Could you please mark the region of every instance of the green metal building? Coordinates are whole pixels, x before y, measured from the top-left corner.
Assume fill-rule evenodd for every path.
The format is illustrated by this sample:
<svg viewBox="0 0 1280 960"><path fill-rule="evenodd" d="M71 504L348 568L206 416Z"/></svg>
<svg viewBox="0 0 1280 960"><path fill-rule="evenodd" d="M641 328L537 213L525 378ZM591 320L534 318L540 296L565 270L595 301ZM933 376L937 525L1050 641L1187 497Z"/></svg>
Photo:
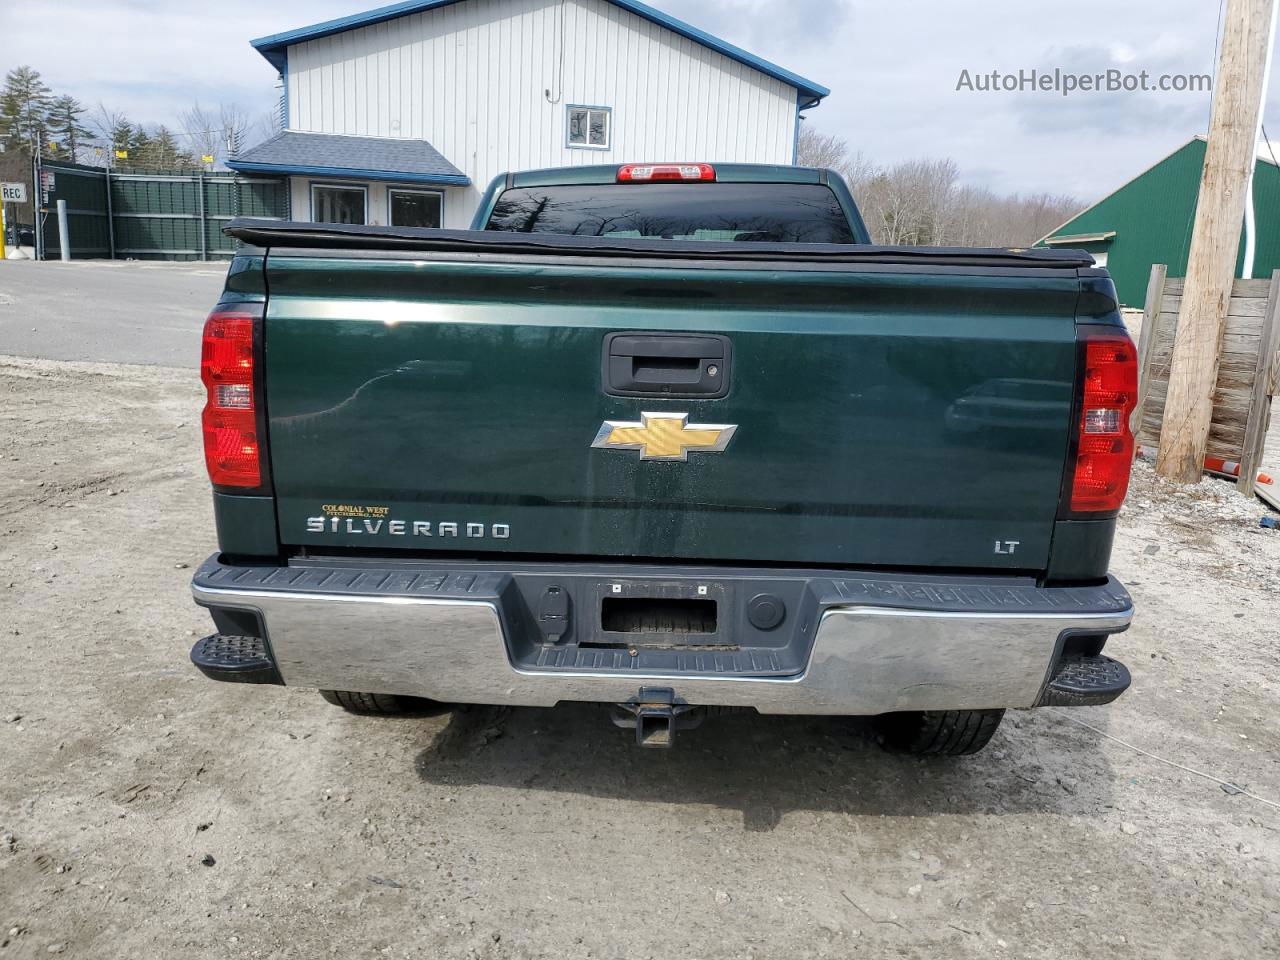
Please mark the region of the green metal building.
<svg viewBox="0 0 1280 960"><path fill-rule="evenodd" d="M1037 242L1037 246L1076 247L1090 252L1113 276L1121 302L1131 307L1142 308L1152 264L1168 264L1170 277L1185 276L1206 146L1205 138L1197 137ZM1258 233L1253 276L1267 277L1280 266L1280 169L1265 149L1259 154L1254 183L1254 208ZM1245 244L1243 230L1236 276L1242 264Z"/></svg>

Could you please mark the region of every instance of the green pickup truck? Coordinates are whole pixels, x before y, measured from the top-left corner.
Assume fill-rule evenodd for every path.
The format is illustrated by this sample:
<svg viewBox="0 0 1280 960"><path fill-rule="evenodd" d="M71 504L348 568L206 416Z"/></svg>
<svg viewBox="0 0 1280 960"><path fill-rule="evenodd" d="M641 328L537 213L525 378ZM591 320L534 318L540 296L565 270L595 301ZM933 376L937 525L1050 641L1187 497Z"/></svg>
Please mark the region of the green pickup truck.
<svg viewBox="0 0 1280 960"><path fill-rule="evenodd" d="M743 165L649 164L533 171L498 178L468 232L240 219L226 229L244 243L204 331L202 373L209 395L202 423L220 548L193 576L194 600L211 612L216 631L192 650L194 664L214 680L317 687L329 701L356 712L394 713L433 703L551 706L564 701L602 702L642 746L669 746L677 733L722 710L871 717L887 748L927 754L974 753L991 738L1006 708L1109 703L1130 685L1128 670L1101 650L1132 618L1132 600L1107 570L1117 518L1129 481L1137 362L1108 276L1085 252L872 246L845 183L832 171Z"/></svg>

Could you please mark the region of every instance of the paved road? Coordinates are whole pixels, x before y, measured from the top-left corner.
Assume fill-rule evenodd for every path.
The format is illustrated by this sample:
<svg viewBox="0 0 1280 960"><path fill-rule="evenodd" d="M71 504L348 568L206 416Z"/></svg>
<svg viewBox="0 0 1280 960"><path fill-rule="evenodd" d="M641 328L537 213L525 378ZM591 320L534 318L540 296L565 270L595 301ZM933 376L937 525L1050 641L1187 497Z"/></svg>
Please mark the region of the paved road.
<svg viewBox="0 0 1280 960"><path fill-rule="evenodd" d="M200 338L204 317L219 295L227 267L219 263L194 263L86 261L68 262L0 261L0 354L67 360L78 360L193 367L199 364Z"/></svg>

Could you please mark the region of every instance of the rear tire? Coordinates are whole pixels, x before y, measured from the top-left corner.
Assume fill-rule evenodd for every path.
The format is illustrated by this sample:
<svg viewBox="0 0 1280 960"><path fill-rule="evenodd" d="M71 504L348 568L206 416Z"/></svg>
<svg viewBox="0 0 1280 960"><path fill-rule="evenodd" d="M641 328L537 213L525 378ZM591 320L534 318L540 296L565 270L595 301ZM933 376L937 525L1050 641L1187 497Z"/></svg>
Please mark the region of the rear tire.
<svg viewBox="0 0 1280 960"><path fill-rule="evenodd" d="M874 723L881 746L892 752L920 755L945 756L974 755L986 746L998 728L1005 712L1000 710L905 712L887 714L876 717Z"/></svg>
<svg viewBox="0 0 1280 960"><path fill-rule="evenodd" d="M374 716L392 716L410 714L439 713L448 708L432 700L389 694L364 693L347 691L321 690L320 694L327 702L340 707L352 714Z"/></svg>

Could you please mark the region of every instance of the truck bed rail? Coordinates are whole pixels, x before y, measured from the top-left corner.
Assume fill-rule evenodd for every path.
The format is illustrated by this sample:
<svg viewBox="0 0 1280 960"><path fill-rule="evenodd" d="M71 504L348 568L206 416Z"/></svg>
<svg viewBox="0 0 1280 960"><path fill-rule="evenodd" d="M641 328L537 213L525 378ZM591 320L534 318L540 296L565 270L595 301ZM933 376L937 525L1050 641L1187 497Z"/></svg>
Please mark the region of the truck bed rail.
<svg viewBox="0 0 1280 960"><path fill-rule="evenodd" d="M310 223L238 217L223 228L225 233L251 246L365 251L400 251L420 253L514 255L548 255L605 259L758 262L821 265L890 265L969 268L1017 268L1068 271L1094 267L1093 257L1081 250L920 247L754 242L712 242L536 234L382 226Z"/></svg>

